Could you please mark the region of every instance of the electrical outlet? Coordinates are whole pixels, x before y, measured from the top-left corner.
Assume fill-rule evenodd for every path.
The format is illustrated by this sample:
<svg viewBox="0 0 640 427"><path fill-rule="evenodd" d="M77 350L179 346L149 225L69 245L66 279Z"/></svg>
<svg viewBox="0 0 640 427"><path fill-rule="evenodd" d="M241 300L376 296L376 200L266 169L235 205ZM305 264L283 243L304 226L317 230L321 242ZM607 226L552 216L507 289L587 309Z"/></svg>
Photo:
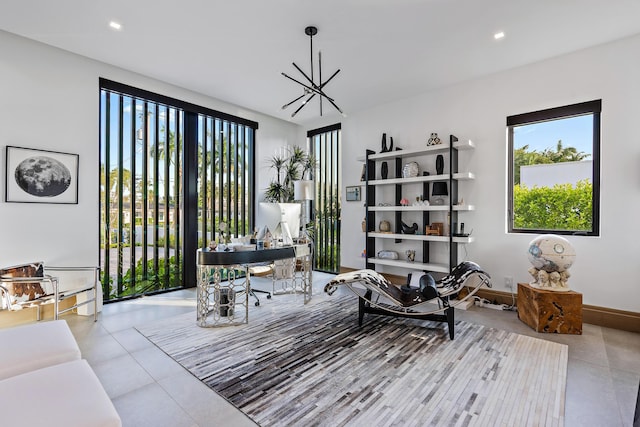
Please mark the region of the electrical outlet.
<svg viewBox="0 0 640 427"><path fill-rule="evenodd" d="M504 280L505 282L505 286L506 288L511 290L513 287L513 277L509 276L505 276Z"/></svg>

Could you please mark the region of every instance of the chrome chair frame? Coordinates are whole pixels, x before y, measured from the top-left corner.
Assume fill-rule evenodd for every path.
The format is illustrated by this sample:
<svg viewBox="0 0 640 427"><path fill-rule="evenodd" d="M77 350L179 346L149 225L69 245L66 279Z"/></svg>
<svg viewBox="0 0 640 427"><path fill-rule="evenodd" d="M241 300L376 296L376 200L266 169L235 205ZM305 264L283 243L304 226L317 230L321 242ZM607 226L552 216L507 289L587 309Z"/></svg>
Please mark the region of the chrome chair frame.
<svg viewBox="0 0 640 427"><path fill-rule="evenodd" d="M24 306L33 304L37 306L37 320L41 320L41 303L48 301L53 300L54 304L54 319L57 320L60 315L84 305L93 303L94 313L94 322L97 321L97 303L98 299L99 267L64 267L44 266L44 271L59 272L70 272L93 271L94 275L93 283L77 288L66 290L60 290L59 278L46 273L41 277L4 277L0 276L0 292L5 300L8 309L11 310L12 304L9 291L4 284L15 283L32 283L37 282L43 284L49 284L54 293L45 295L30 301L18 302L19 305ZM92 290L94 290L94 296L79 303L77 302L72 306L62 310L59 309L59 303L64 300Z"/></svg>

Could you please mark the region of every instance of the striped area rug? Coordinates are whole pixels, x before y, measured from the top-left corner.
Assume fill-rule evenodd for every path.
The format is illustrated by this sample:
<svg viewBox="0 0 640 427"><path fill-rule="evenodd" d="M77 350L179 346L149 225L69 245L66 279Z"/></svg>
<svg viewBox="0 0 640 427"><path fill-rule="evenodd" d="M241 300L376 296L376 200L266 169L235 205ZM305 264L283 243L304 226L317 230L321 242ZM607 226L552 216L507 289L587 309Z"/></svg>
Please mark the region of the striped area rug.
<svg viewBox="0 0 640 427"><path fill-rule="evenodd" d="M196 326L195 313L177 317L137 329L144 335L203 382L228 400L262 426L468 426L563 426L567 361L567 346L462 321L456 322L455 340L450 341L445 323L367 315L362 327L357 326L357 298L345 295L314 300L311 304L273 302L278 308L260 307L251 310L249 325L207 329Z"/></svg>

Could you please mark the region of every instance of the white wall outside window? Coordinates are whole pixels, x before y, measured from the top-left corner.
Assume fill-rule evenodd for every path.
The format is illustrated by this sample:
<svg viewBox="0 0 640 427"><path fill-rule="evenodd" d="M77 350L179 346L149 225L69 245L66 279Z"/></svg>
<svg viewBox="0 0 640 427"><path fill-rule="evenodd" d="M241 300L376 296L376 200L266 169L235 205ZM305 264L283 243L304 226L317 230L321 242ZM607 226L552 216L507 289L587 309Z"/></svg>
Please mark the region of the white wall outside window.
<svg viewBox="0 0 640 427"><path fill-rule="evenodd" d="M591 181L593 162L590 160L575 162L566 162L550 164L526 165L520 167L520 185L529 188L536 186L541 187L552 187L557 184L570 184L575 185L578 181L587 180Z"/></svg>

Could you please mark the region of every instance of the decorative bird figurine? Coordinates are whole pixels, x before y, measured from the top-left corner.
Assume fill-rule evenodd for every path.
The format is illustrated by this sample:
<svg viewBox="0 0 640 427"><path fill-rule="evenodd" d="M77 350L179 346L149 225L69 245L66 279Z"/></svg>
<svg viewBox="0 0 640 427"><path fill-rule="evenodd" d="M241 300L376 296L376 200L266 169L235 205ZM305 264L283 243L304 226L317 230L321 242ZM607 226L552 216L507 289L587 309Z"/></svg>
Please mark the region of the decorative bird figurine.
<svg viewBox="0 0 640 427"><path fill-rule="evenodd" d="M418 227L417 223L413 223L413 225L411 226L409 226L402 221L401 222L402 226L402 230L403 234L414 234L417 232L418 228Z"/></svg>

